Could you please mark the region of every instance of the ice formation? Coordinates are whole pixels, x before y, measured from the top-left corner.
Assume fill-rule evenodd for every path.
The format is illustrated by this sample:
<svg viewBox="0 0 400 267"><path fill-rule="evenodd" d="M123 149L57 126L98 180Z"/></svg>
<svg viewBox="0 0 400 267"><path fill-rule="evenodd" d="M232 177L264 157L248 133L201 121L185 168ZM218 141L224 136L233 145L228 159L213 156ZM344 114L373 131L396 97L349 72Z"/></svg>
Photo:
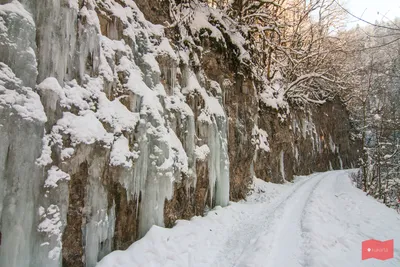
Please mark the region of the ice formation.
<svg viewBox="0 0 400 267"><path fill-rule="evenodd" d="M266 152L270 152L270 146L268 140L268 134L265 130L261 129L260 130L257 126L255 127L254 127L252 132L253 138L252 142L253 141L256 145L256 150L260 149Z"/></svg>
<svg viewBox="0 0 400 267"><path fill-rule="evenodd" d="M283 181L285 182L286 181L285 172L285 168L284 157L285 155L283 149L280 153L280 169Z"/></svg>
<svg viewBox="0 0 400 267"><path fill-rule="evenodd" d="M0 5L0 59L0 144L2 148L0 154L0 229L3 235L0 250L0 266L61 266L63 241L63 233L66 229L69 206L78 204L69 202L71 195L77 194L70 180L85 179L84 197L82 234L86 266L94 266L98 260L111 251L116 219L115 203L109 203L102 170L113 168L126 170L116 177L125 190L128 199L136 202L140 211L138 231L142 237L152 225L164 226L164 201L173 197L174 185L185 175L190 187L196 185L196 159L206 161L209 167L210 201L216 205L227 206L229 199L229 161L227 147L227 118L221 103L221 88L214 96L207 91L204 77L190 69L188 51L176 49L164 35L163 26L148 23L133 1L126 1L124 6L115 1L89 1L84 5L77 1L43 0L34 5L28 1L14 1ZM193 110L185 101L189 94L204 100L205 104L198 119L203 135L199 143L195 138L195 116ZM124 25L122 33L111 19L104 32L104 16L115 17ZM81 174L84 164L88 170L86 176ZM178 73L184 79L180 82L176 81ZM243 42L238 35L234 41ZM213 88L220 87L214 81Z"/></svg>

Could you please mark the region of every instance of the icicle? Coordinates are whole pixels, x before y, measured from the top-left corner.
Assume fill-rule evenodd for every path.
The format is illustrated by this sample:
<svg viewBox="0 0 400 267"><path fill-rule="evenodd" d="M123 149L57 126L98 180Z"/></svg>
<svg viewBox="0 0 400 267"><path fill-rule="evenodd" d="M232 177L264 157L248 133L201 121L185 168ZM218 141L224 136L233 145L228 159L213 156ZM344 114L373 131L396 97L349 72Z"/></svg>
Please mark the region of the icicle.
<svg viewBox="0 0 400 267"><path fill-rule="evenodd" d="M286 182L285 173L284 158L284 152L283 149L280 153L280 169L283 181L284 182Z"/></svg>

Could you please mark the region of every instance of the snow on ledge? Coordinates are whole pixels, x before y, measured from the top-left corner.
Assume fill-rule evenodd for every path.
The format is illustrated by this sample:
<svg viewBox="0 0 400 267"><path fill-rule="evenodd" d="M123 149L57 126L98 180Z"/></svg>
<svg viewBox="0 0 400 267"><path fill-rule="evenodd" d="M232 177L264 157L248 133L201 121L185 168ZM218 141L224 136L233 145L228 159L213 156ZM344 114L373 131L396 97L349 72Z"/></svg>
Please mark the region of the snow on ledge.
<svg viewBox="0 0 400 267"><path fill-rule="evenodd" d="M69 181L70 179L70 175L62 171L62 170L55 166L53 166L48 170L48 174L44 187L47 188L54 188L58 187L58 182L64 180Z"/></svg>
<svg viewBox="0 0 400 267"><path fill-rule="evenodd" d="M11 3L8 3L0 5L0 15L2 15L6 13L13 13L18 15L22 17L26 20L33 26L35 26L35 22L32 17L32 16L24 7L20 2L16 1L12 1Z"/></svg>
<svg viewBox="0 0 400 267"><path fill-rule="evenodd" d="M111 166L121 166L129 168L132 167L132 159L137 159L139 156L139 152L133 151L133 152L129 150L129 141L126 137L122 136L119 136L114 142L112 147L111 156L110 162Z"/></svg>
<svg viewBox="0 0 400 267"><path fill-rule="evenodd" d="M82 116L78 116L73 114L69 112L64 112L63 118L58 121L57 124L53 129L61 133L69 134L73 147L80 143L91 144L97 141L103 141L104 143L109 145L113 140L113 134L107 132L104 128L101 122L96 118L95 114L91 111L86 111Z"/></svg>
<svg viewBox="0 0 400 267"><path fill-rule="evenodd" d="M22 86L22 81L16 77L13 71L4 63L0 62L0 107L6 107L14 109L17 113L21 117L26 120L33 121L37 121L43 123L47 122L47 118L42 104L39 95L30 88Z"/></svg>
<svg viewBox="0 0 400 267"><path fill-rule="evenodd" d="M196 146L195 153L196 159L199 159L201 161L205 161L210 153L210 150L207 144L205 144L201 146Z"/></svg>

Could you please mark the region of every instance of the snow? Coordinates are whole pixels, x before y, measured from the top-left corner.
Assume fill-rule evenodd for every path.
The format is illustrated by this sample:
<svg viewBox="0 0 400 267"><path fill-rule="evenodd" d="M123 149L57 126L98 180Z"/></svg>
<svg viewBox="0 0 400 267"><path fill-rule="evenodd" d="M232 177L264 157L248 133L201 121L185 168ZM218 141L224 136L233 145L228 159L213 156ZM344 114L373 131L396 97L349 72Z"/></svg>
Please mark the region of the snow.
<svg viewBox="0 0 400 267"><path fill-rule="evenodd" d="M379 114L375 114L373 117L374 120L376 121L380 121L381 120L381 116Z"/></svg>
<svg viewBox="0 0 400 267"><path fill-rule="evenodd" d="M277 110L282 109L286 109L288 108L288 104L285 99L284 92L283 90L276 90L271 87L267 87L261 94L260 92L260 101L266 105L268 107L270 107Z"/></svg>
<svg viewBox="0 0 400 267"><path fill-rule="evenodd" d="M74 106L78 108L80 110L86 110L90 109L91 105L87 102L90 101L91 95L91 93L87 90L86 90L77 84L76 80L74 80L68 83L67 83L63 89L60 93L61 93L60 98L61 96L61 106L70 109ZM50 85L48 81L45 80L45 85ZM42 86L38 88L44 88L43 84ZM55 88L57 87L52 87Z"/></svg>
<svg viewBox="0 0 400 267"><path fill-rule="evenodd" d="M35 163L39 166L45 166L51 164L53 161L51 157L52 152L50 144L51 140L51 136L49 135L45 135L42 139L42 147L41 156L37 159Z"/></svg>
<svg viewBox="0 0 400 267"><path fill-rule="evenodd" d="M158 63L156 59L155 58L154 54L150 53L148 53L142 56L143 59L147 64L150 67L151 71L158 73L161 73L161 71Z"/></svg>
<svg viewBox="0 0 400 267"><path fill-rule="evenodd" d="M49 259L56 261L58 260L61 254L62 238L62 223L61 219L60 210L57 205L50 205L46 210L42 207L39 208L39 213L42 219L42 220L38 226L38 231L46 234L49 239L55 238L58 244L54 248L49 251L48 255ZM45 246L51 245L47 242L41 245Z"/></svg>
<svg viewBox="0 0 400 267"><path fill-rule="evenodd" d="M211 89L216 91L217 95L222 95L222 90L218 82L211 80L210 83L210 87Z"/></svg>
<svg viewBox="0 0 400 267"><path fill-rule="evenodd" d="M111 153L110 165L113 166L119 166L128 167L128 168L132 167L132 159L137 159L139 154L140 153L135 151L131 152L129 149L129 141L126 137L122 136L120 136L114 141Z"/></svg>
<svg viewBox="0 0 400 267"><path fill-rule="evenodd" d="M197 91L202 94L205 92L202 90L202 86L200 85L198 80L197 79L196 75L191 71L190 72L187 80L187 84L186 88L184 88L183 92L184 94L189 93L195 92Z"/></svg>
<svg viewBox="0 0 400 267"><path fill-rule="evenodd" d="M192 117L194 116L193 112L189 105L185 102L184 96L172 95L174 96L170 96L165 99L165 105L166 109L171 110L178 111L181 115L183 117L187 116Z"/></svg>
<svg viewBox="0 0 400 267"><path fill-rule="evenodd" d="M205 144L201 146L196 146L195 153L196 159L199 159L201 161L205 161L207 158L210 152L209 146Z"/></svg>
<svg viewBox="0 0 400 267"><path fill-rule="evenodd" d="M70 135L70 139L73 146L75 146L80 143L91 144L97 141L102 141L106 144L110 144L113 139L113 135L107 132L104 128L101 122L96 118L95 114L91 111L88 111L81 116L78 116L69 112L64 112L63 118L58 121L56 126L53 127L53 131Z"/></svg>
<svg viewBox="0 0 400 267"><path fill-rule="evenodd" d="M37 84L37 89L40 91L44 91L49 90L53 91L62 98L64 95L62 87L61 87L56 78L52 77L49 77L44 80L38 85Z"/></svg>
<svg viewBox="0 0 400 267"><path fill-rule="evenodd" d="M207 10L203 8L195 11L191 26L192 33L199 33L203 29L207 29L211 32L210 37L212 37L218 40L219 41L223 41L224 39L223 34L214 26L210 23L208 21L210 14L207 14Z"/></svg>
<svg viewBox="0 0 400 267"><path fill-rule="evenodd" d="M179 50L178 55L179 53L179 57L183 64L188 65L189 65L190 58L189 55L189 51Z"/></svg>
<svg viewBox="0 0 400 267"><path fill-rule="evenodd" d="M200 122L203 122L208 124L212 124L212 122L209 115L206 112L202 111L198 117L197 116L197 120Z"/></svg>
<svg viewBox="0 0 400 267"><path fill-rule="evenodd" d="M13 13L18 15L22 17L33 26L35 25L35 23L33 19L31 14L27 11L26 10L23 5L19 2L14 0L12 2L0 5L0 15L2 15L5 13Z"/></svg>
<svg viewBox="0 0 400 267"><path fill-rule="evenodd" d="M178 57L172 47L168 39L164 37L163 37L160 43L157 47L156 50L156 54L160 56L165 55L169 56L169 58L170 58L177 62L178 61Z"/></svg>
<svg viewBox="0 0 400 267"><path fill-rule="evenodd" d="M44 186L46 188L50 187L53 188L58 187L58 185L57 183L62 180L70 181L70 175L64 172L57 167L56 166L52 166L48 171L48 175Z"/></svg>
<svg viewBox="0 0 400 267"><path fill-rule="evenodd" d="M237 58L242 61L250 61L250 53L245 49L246 40L241 33L241 29L234 20L225 15L218 10L209 7L207 4L194 1L191 7L194 10L184 10L181 15L181 17L190 18L190 23L189 25L192 36L207 36L216 39L222 46L227 47L226 43L230 41L239 51ZM191 36L187 36L186 39L190 39ZM223 35L226 34L227 38Z"/></svg>
<svg viewBox="0 0 400 267"><path fill-rule="evenodd" d="M211 114L216 114L214 115L225 117L225 113L223 108L218 99L217 99L213 97L208 97L206 100L206 107Z"/></svg>
<svg viewBox="0 0 400 267"><path fill-rule="evenodd" d="M107 123L114 129L114 133L118 133L122 131L133 131L137 124L139 120L139 114L130 111L121 103L119 99L114 99L113 101L109 101L107 97L102 93L99 97L99 109L96 114L98 119Z"/></svg>
<svg viewBox="0 0 400 267"><path fill-rule="evenodd" d="M175 133L172 129L170 129L165 141L170 147L169 158L158 168L161 170L165 169L166 170L171 167L174 166L181 170L182 172L187 173L188 171L188 158L182 144Z"/></svg>
<svg viewBox="0 0 400 267"><path fill-rule="evenodd" d="M266 131L262 129L258 128L258 126L255 126L252 131L252 135L257 138L252 140L256 145L257 147L255 148L260 149L266 152L270 152L271 149L270 148L268 140L268 135Z"/></svg>
<svg viewBox="0 0 400 267"><path fill-rule="evenodd" d="M78 0L68 0L69 7L75 9L77 12L79 9L79 5Z"/></svg>
<svg viewBox="0 0 400 267"><path fill-rule="evenodd" d="M189 75L186 88L184 88L184 94L197 93L201 95L205 102L205 110L208 114L212 114L218 116L225 117L225 113L219 99L215 97L209 95L205 88L201 86L198 79L194 73L190 71Z"/></svg>
<svg viewBox="0 0 400 267"><path fill-rule="evenodd" d="M80 161L85 147L78 144L91 145L95 143L106 146L105 155L94 155L93 163L100 161L126 169L116 178L126 190L128 201L137 201L139 235L143 236L152 225L164 226L164 202L173 196L175 181L179 181L184 173L192 183L195 178L195 125L193 112L187 103L179 85L175 84L179 50L180 46L171 46L161 25L154 25L147 21L132 0L118 1L87 1L67 0L63 1L39 1L34 16L37 26L26 23L21 25L29 26L30 38L18 38L27 47L26 51L32 58L31 63L19 56L22 50L15 45L21 64L33 66L34 72L30 73L20 66L10 66L0 63L0 108L4 106L13 108L21 117L42 122L37 128L42 131L38 140L42 139L42 154L36 161L43 171L43 179L36 179L25 195L28 199L18 197L25 206L27 215L40 209L39 234L29 229L35 224L27 220L22 220L27 225L21 232L12 214L13 229L5 237L6 242L15 231L25 236L28 231L34 238L26 237L29 248L25 263L31 258L40 266L58 266L61 262L61 235L65 227L68 204L68 181L70 177L55 164L72 174L67 159ZM204 77L195 77L194 82L206 103L204 113L210 125L206 126L204 145L198 151L204 159L210 161L211 188L215 194L210 197L216 203L227 206L229 198L229 162L227 150L227 127L226 117L219 98L206 93ZM85 252L85 265L90 266L112 250L115 223L115 203L108 203L106 190L98 178L97 169L93 168L85 195L84 212L88 215L82 229L85 237L82 245ZM7 9L33 19L16 0L9 4L0 5L1 13ZM97 11L110 18L108 26L109 38L102 36ZM166 93L161 81L161 72L170 73L171 85ZM6 262L14 266L26 266L12 256ZM157 61L158 57L167 57L167 64L161 70ZM17 249L18 243L3 251L14 251L16 255L25 251ZM9 27L4 18L0 18L0 29L7 31ZM42 248L35 256L36 250L30 247L37 239ZM214 82L213 86L220 97L221 90ZM25 76L33 89L26 87ZM195 54L194 58L198 65L201 59ZM22 77L16 70L29 74ZM45 111L49 116L49 122L45 125L46 120ZM181 74L186 85L186 73ZM23 20L19 15L8 15ZM122 32L117 31L117 25L121 26ZM25 169L33 170L32 166L28 165ZM167 120L175 116L176 121ZM21 243L21 238L14 237ZM9 56L14 61L14 55Z"/></svg>
<svg viewBox="0 0 400 267"><path fill-rule="evenodd" d="M85 21L86 25L88 25L95 26L98 30L100 33L100 23L99 19L95 10L87 10L89 9L85 6L82 7L82 9L79 10L79 6L79 4L77 3L70 7L80 12L78 13L83 17L85 17ZM78 0L74 0L72 1L76 1Z"/></svg>
<svg viewBox="0 0 400 267"><path fill-rule="evenodd" d="M211 14L212 12L213 17L218 18L219 22L224 26L231 42L234 45L239 49L239 55L237 55L239 60L244 61L250 61L251 59L250 54L245 47L246 45L246 39L241 33L247 31L243 28L239 28L241 27L236 24L238 23L227 16L223 15L223 13L218 11L218 10L211 9Z"/></svg>
<svg viewBox="0 0 400 267"><path fill-rule="evenodd" d="M43 123L47 121L47 118L44 112L43 106L40 100L39 95L30 88L22 86L22 81L16 77L13 71L4 63L0 62L0 108L10 108L14 109L19 116L26 120L33 121L37 121Z"/></svg>
<svg viewBox="0 0 400 267"><path fill-rule="evenodd" d="M361 242L370 239L386 240L393 239L395 244L400 242L400 216L393 210L369 197L353 186L349 178L350 171L334 171L297 178L294 183L278 184L269 184L255 178L252 194L244 202L232 203L226 208L217 207L204 217L194 217L189 221L179 220L174 228L169 229L153 226L145 237L131 245L126 251L116 251L105 257L96 267L112 267L161 266L165 267L236 266L272 267L281 266L299 267L304 266L341 266L345 267L364 266L397 266L400 259L400 250L395 247L395 259L382 262L374 259L361 262Z"/></svg>
<svg viewBox="0 0 400 267"><path fill-rule="evenodd" d="M64 148L61 152L61 160L67 159L71 157L74 153L76 151L72 148Z"/></svg>

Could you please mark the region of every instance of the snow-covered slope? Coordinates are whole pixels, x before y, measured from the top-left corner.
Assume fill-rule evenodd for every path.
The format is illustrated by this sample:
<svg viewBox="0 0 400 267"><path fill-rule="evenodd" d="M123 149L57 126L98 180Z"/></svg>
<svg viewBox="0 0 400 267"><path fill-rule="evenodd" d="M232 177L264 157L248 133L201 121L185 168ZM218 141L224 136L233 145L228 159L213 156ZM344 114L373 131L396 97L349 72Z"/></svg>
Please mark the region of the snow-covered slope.
<svg viewBox="0 0 400 267"><path fill-rule="evenodd" d="M249 196L247 202L233 203L225 208L218 208L211 210L205 218L196 217L189 221L179 221L173 229L165 229L154 226L145 237L124 251L117 251L104 258L97 266L102 267L166 266L183 267L205 266L272 267L282 266L289 267L313 266L317 267L398 266L400 259L400 215L365 194L352 185L349 175L352 171L334 171L316 174L306 177L298 177L294 184L275 185L256 180L253 194ZM384 262L372 259L361 262L361 242L369 239L387 240L394 239L395 249L395 258Z"/></svg>

